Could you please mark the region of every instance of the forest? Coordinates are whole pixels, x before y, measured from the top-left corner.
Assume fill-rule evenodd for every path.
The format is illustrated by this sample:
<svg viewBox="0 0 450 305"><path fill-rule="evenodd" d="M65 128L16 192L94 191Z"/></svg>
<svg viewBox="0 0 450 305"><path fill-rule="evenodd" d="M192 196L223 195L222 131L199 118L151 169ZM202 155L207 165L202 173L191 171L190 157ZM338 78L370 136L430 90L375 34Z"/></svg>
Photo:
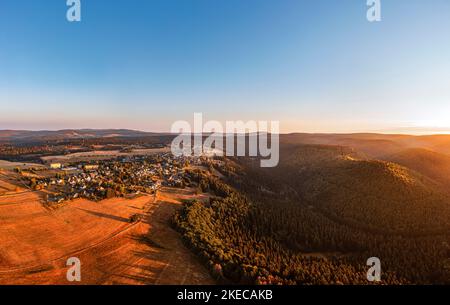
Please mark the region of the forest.
<svg viewBox="0 0 450 305"><path fill-rule="evenodd" d="M217 168L226 178L220 179L202 171L192 175L204 191L215 195L208 203L188 202L174 218L174 225L181 233L186 243L205 263L216 278L224 282L254 284L368 284L366 260L370 257L379 257L382 264L382 281L378 284L439 284L450 283L450 216L446 194L440 193L431 180L407 169L389 162L360 159L354 151L340 147L302 146L284 147L280 166L275 169L261 169L253 159L224 159L225 165Z"/></svg>

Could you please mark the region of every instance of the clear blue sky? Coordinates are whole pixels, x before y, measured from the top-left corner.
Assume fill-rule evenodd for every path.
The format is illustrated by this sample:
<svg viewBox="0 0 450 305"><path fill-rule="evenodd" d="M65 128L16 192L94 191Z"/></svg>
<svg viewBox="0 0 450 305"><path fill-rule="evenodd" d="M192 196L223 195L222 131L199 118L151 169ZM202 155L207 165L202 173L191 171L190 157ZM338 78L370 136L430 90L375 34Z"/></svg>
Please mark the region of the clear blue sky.
<svg viewBox="0 0 450 305"><path fill-rule="evenodd" d="M66 21L66 0L0 0L0 129L127 128L167 132L175 119L191 120L194 112L204 112L205 119L224 120L279 120L283 131L331 132L399 130L403 128L438 128L450 126L450 0L382 0L382 22L370 23L366 20L367 0L82 0L82 20L79 24Z"/></svg>

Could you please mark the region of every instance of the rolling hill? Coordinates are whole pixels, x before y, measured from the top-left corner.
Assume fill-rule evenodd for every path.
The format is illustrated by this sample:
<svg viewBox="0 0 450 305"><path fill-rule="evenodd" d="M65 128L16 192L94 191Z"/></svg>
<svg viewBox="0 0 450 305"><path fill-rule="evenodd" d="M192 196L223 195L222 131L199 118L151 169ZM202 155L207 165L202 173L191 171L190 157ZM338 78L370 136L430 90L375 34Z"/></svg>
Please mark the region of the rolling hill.
<svg viewBox="0 0 450 305"><path fill-rule="evenodd" d="M278 168L268 169L261 169L244 163L250 177L255 185L260 184L266 189L300 201L319 210L331 218L350 225L377 232L419 235L450 231L450 198L442 192L440 185L433 180L418 171L391 162L369 159L349 148L335 146L313 145L282 145L281 150L281 160ZM432 174L437 175L438 169L428 169Z"/></svg>
<svg viewBox="0 0 450 305"><path fill-rule="evenodd" d="M69 130L47 131L6 130L0 130L0 141L19 141L62 140L71 139L94 138L123 137L139 137L157 135L162 135L162 134L138 131L133 130L121 129L67 129Z"/></svg>
<svg viewBox="0 0 450 305"><path fill-rule="evenodd" d="M396 154L384 157L382 158L385 160L397 163L416 171L432 179L446 187L450 186L450 156L425 149L417 148L412 149L408 149Z"/></svg>
<svg viewBox="0 0 450 305"><path fill-rule="evenodd" d="M284 143L281 147L280 165L275 168L261 168L255 158L224 160L226 165L220 169L226 182L234 188L222 186L220 181L203 176L195 178L202 187L216 195L208 204L190 203L175 217L174 222L188 244L207 264L214 274L236 283L291 284L367 284L365 264L367 258L375 256L381 259L383 266L383 284L450 283L450 277L447 271L450 264L450 201L434 181L415 171L391 162L370 159L350 148L342 146L289 144Z"/></svg>
<svg viewBox="0 0 450 305"><path fill-rule="evenodd" d="M381 158L399 153L405 150L413 148L418 148L430 150L444 154L450 154L450 135L429 135L421 136L397 134L358 133L354 134L313 134L295 133L283 135L280 138L283 143L290 144L311 144L347 146L367 155L372 158Z"/></svg>

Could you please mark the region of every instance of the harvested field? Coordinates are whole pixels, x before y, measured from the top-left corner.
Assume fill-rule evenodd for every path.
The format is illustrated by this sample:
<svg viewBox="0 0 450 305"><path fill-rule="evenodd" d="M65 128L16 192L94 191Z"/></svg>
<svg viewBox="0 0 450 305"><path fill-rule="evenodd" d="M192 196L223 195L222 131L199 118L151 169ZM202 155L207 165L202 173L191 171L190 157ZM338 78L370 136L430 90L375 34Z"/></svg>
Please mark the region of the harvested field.
<svg viewBox="0 0 450 305"><path fill-rule="evenodd" d="M4 181L0 180L0 195L6 193L16 191L17 188L18 187L6 181Z"/></svg>
<svg viewBox="0 0 450 305"><path fill-rule="evenodd" d="M31 163L11 162L3 160L0 160L0 171L1 169L8 170L12 170L16 168L24 169L39 168L44 168L46 167L41 164Z"/></svg>
<svg viewBox="0 0 450 305"><path fill-rule="evenodd" d="M24 190L9 196L0 196L0 284L73 284L66 280L67 267L66 262L69 257L79 257L81 265L81 284L214 284L207 271L182 243L179 235L170 226L169 221L175 210L179 207L180 199L185 199L204 196L196 196L191 192L166 188L156 196L143 196L132 199L115 198L96 203L81 199L69 202L59 209L51 211L43 207L39 193Z"/></svg>

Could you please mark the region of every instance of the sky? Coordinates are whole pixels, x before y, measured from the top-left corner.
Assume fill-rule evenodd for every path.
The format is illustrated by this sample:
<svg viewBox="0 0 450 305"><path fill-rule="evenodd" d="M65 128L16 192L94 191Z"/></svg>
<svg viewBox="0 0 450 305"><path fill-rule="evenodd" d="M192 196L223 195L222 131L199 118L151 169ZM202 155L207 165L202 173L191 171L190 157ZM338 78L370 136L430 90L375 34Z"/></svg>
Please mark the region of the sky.
<svg viewBox="0 0 450 305"><path fill-rule="evenodd" d="M450 0L382 0L381 22L367 22L367 0L81 0L81 22L68 22L66 0L0 0L0 129L128 128L150 131L169 131L172 123L178 120L192 121L195 112L203 113L204 120L233 121L264 120L280 122L281 132L367 132L438 133L450 129Z"/></svg>

